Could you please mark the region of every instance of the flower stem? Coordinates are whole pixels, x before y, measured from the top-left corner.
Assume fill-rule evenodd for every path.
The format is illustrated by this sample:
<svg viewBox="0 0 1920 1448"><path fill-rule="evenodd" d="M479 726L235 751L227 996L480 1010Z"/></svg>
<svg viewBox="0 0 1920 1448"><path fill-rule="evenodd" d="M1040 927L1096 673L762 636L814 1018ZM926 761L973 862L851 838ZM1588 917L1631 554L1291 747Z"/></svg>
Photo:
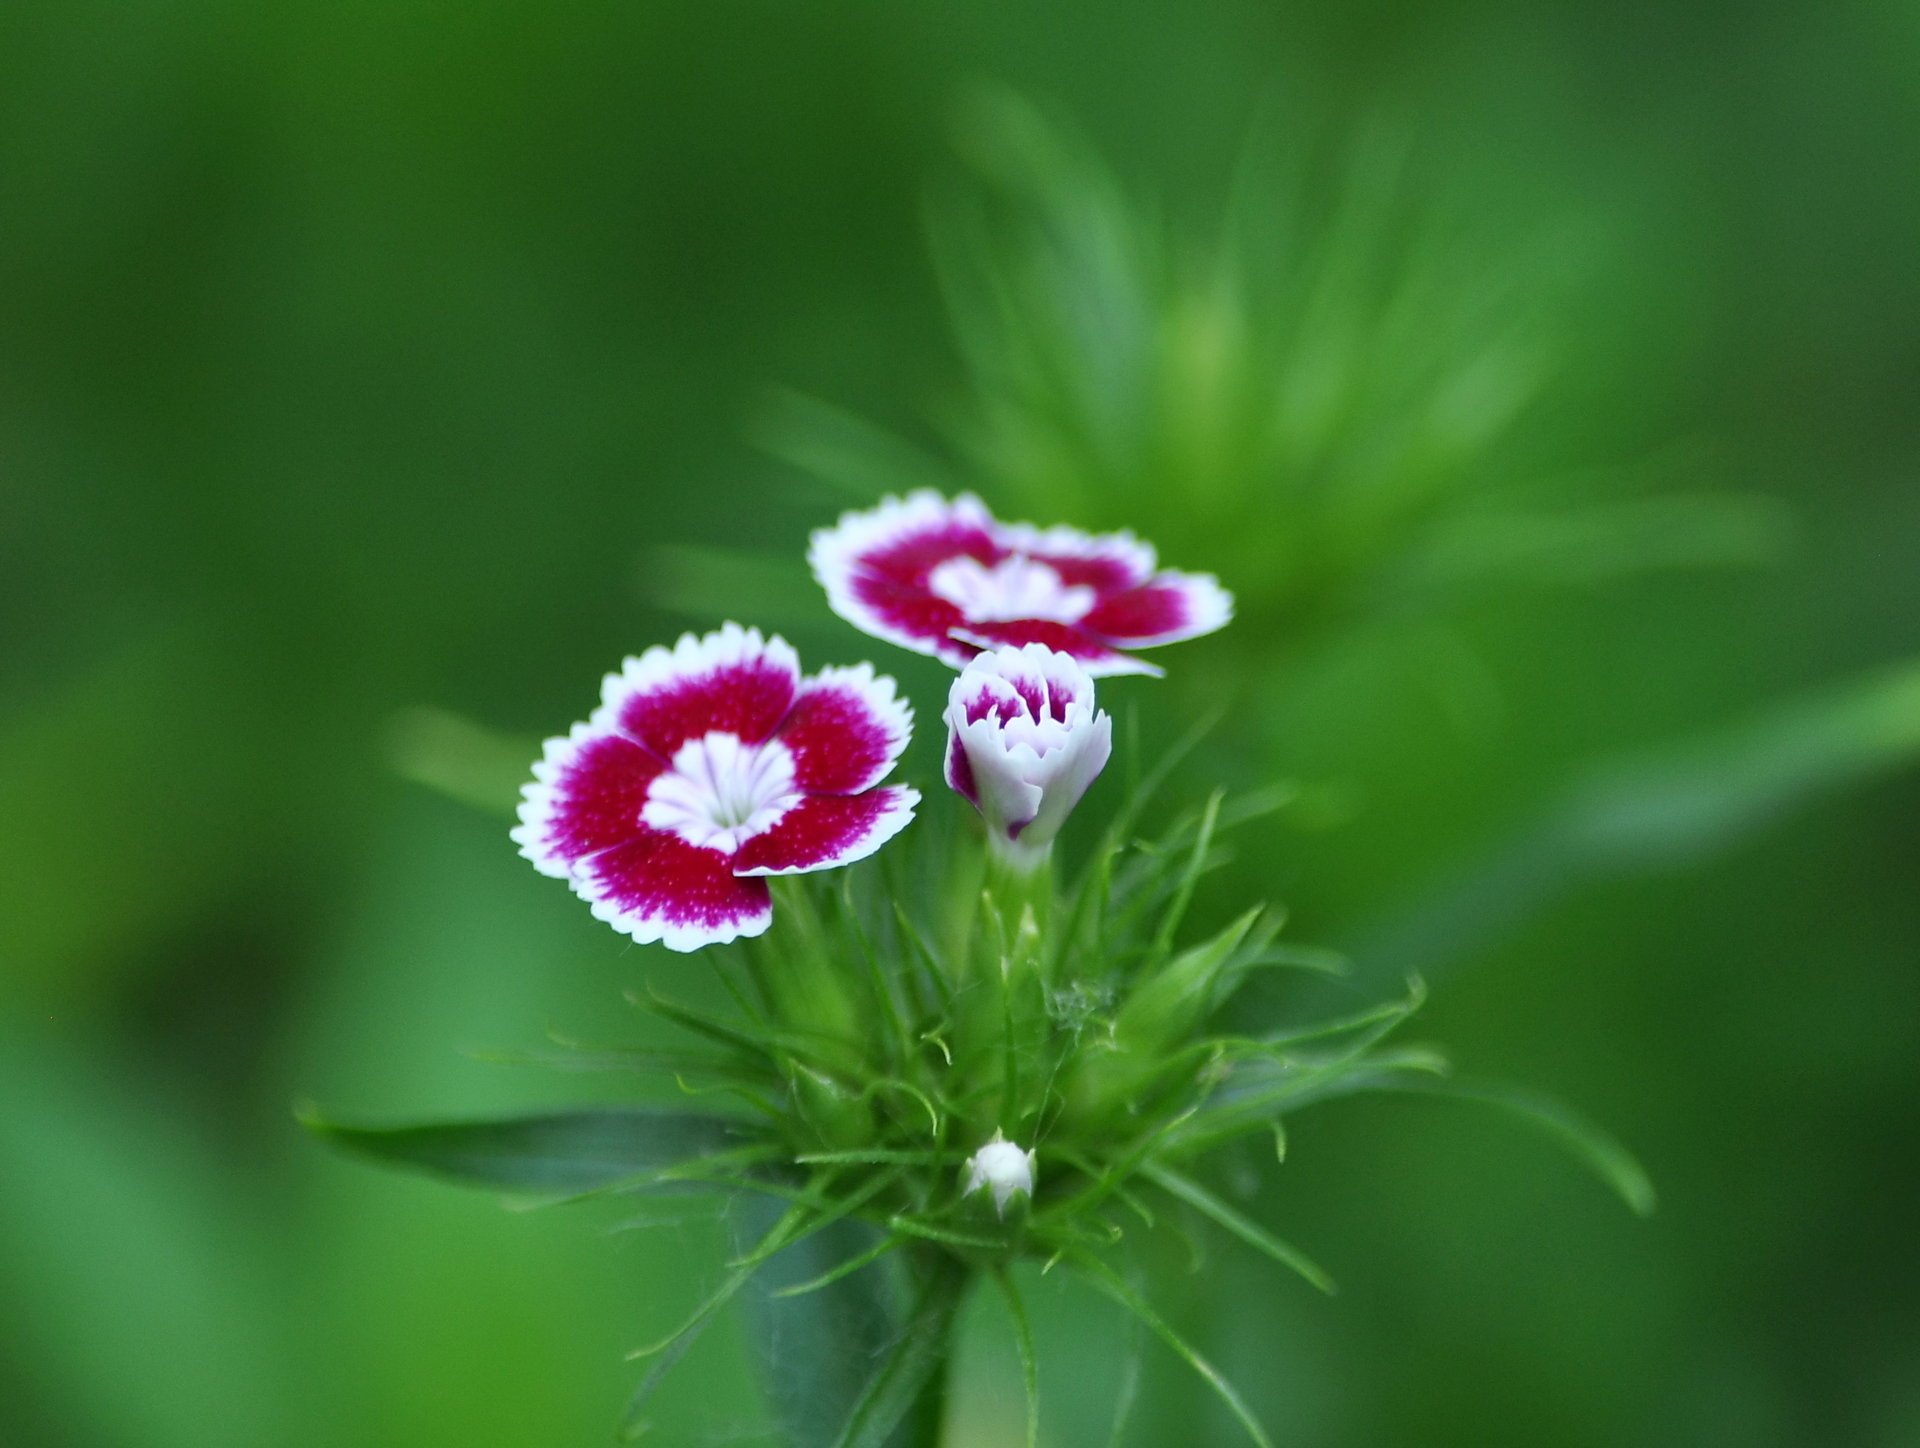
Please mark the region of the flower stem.
<svg viewBox="0 0 1920 1448"><path fill-rule="evenodd" d="M938 1336L934 1367L890 1441L890 1448L940 1448L944 1441L955 1321L968 1284L969 1270L959 1260L938 1248L912 1254L913 1274L939 1306L932 1323Z"/></svg>
<svg viewBox="0 0 1920 1448"><path fill-rule="evenodd" d="M950 1345L943 1353L940 1363L905 1418L895 1440L897 1448L941 1448L944 1438L948 1383L950 1375Z"/></svg>

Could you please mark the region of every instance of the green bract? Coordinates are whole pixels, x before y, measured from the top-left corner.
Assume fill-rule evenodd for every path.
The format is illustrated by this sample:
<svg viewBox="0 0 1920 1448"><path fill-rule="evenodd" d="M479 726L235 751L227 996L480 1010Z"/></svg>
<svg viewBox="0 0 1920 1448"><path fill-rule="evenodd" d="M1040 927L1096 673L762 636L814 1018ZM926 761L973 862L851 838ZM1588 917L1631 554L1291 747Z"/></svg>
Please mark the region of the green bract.
<svg viewBox="0 0 1920 1448"><path fill-rule="evenodd" d="M644 1072L699 1101L698 1112L595 1110L506 1121L375 1130L309 1121L337 1145L470 1182L554 1199L698 1190L765 1201L748 1241L715 1292L666 1337L635 1351L649 1366L626 1415L629 1434L642 1432L646 1399L707 1325L764 1271L780 1285L756 1298L761 1313L818 1315L782 1337L818 1362L796 1373L790 1351L774 1387L795 1444L937 1443L940 1386L954 1312L971 1282L987 1276L1006 1294L1031 1396L1036 1390L1026 1317L1007 1267L1024 1259L1078 1273L1163 1339L1212 1385L1256 1443L1269 1441L1236 1391L1150 1306L1123 1256L1134 1237L1156 1231L1169 1208L1198 1214L1325 1292L1333 1285L1316 1263L1204 1185L1207 1153L1249 1134L1281 1136L1288 1115L1329 1098L1370 1091L1436 1092L1507 1107L1568 1143L1638 1211L1651 1207L1651 1188L1623 1151L1577 1116L1512 1091L1453 1080L1439 1054L1391 1039L1422 1000L1417 980L1402 997L1286 1031L1221 1028L1226 1005L1257 971L1340 968L1323 953L1280 946L1282 914L1265 904L1207 926L1190 920L1196 885L1222 858L1229 833L1284 803L1284 793L1231 802L1217 794L1145 840L1135 832L1169 757L1114 817L1091 856L1068 878L1003 871L960 827L972 815L957 797L875 859L833 876L777 879L779 925L765 936L708 952L734 1002L721 1013L642 987L631 1004L687 1037L682 1051L561 1049L556 1063ZM1032 1194L966 1193L969 1158L1002 1135L1010 1150L1035 1153Z"/></svg>

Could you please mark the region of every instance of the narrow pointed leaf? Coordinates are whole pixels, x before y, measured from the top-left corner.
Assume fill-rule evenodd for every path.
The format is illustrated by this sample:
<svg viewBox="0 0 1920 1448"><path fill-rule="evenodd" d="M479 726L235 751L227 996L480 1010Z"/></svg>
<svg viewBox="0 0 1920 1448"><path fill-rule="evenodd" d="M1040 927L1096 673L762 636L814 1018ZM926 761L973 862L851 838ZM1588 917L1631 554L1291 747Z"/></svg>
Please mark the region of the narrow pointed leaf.
<svg viewBox="0 0 1920 1448"><path fill-rule="evenodd" d="M1298 1274L1321 1292L1331 1295L1337 1290L1330 1276L1303 1252L1273 1235L1191 1180L1160 1165L1151 1163L1142 1167L1142 1174L1171 1195L1193 1207L1235 1236Z"/></svg>
<svg viewBox="0 0 1920 1448"><path fill-rule="evenodd" d="M1508 1113L1544 1132L1607 1184L1637 1215L1650 1215L1656 1206L1656 1191L1642 1166L1617 1140L1583 1115L1548 1097L1498 1083L1474 1080L1403 1076L1365 1089L1427 1095L1490 1106Z"/></svg>
<svg viewBox="0 0 1920 1448"><path fill-rule="evenodd" d="M1227 1379L1189 1344L1122 1278L1101 1260L1087 1253L1075 1253L1073 1259L1092 1285L1130 1312L1159 1337L1199 1375L1225 1403L1252 1440L1261 1448L1273 1448L1273 1444L1245 1401Z"/></svg>
<svg viewBox="0 0 1920 1448"><path fill-rule="evenodd" d="M589 1191L738 1146L742 1128L727 1117L637 1108L601 1108L481 1121L442 1122L390 1127L357 1126L327 1120L311 1109L300 1112L301 1123L316 1136L339 1148L387 1164L493 1189L547 1193L569 1193Z"/></svg>

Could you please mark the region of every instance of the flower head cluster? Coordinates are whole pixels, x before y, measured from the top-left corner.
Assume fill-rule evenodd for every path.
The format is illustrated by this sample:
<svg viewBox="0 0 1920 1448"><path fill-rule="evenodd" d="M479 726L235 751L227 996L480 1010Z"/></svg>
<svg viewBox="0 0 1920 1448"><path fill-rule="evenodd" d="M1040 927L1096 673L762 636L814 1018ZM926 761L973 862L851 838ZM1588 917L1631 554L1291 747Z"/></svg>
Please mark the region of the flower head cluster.
<svg viewBox="0 0 1920 1448"><path fill-rule="evenodd" d="M1199 1214L1324 1289L1320 1269L1188 1174L1205 1153L1325 1099L1367 1090L1445 1090L1432 1050L1384 1044L1420 996L1269 1034L1209 1034L1208 1019L1256 972L1291 960L1274 943L1282 918L1261 905L1183 945L1197 881L1224 858L1218 836L1260 812L1213 798L1142 843L1131 798L1073 880L1044 868L1061 827L1110 759L1113 722L1095 703L1094 675L1144 671L1126 650L1203 633L1227 620L1229 600L1210 578L1161 571L1137 539L996 523L976 500L918 493L849 518L814 539L813 561L837 610L877 635L940 657L960 670L946 697L945 779L985 821L989 868L949 870L935 839L875 890L772 880L858 861L888 843L913 817L919 794L887 779L909 743L912 713L891 682L865 664L804 675L788 644L736 624L634 657L605 681L598 710L547 748L523 794L515 840L540 871L567 881L599 917L638 940L684 950L767 933L777 889L790 916L778 931L715 960L742 1009L720 1016L648 991L634 1005L720 1049L691 1053L613 1052L622 1069L660 1072L699 1109L593 1109L503 1122L321 1131L371 1155L510 1189L568 1193L686 1188L778 1199L783 1213L660 1352L629 1408L629 1429L667 1365L760 1264L808 1234L857 1219L877 1241L778 1297L827 1289L889 1254L910 1276L909 1319L885 1323L881 1341L843 1349L867 1383L837 1414L842 1442L887 1442L936 1363L967 1283L987 1270L1012 1297L1011 1260L1061 1261L1187 1355L1259 1444L1268 1441L1244 1404L1102 1255L1153 1215L1155 1194ZM1556 1108L1546 1120L1639 1205L1650 1198L1623 1152ZM1539 1104L1476 1083L1461 1094L1541 1115Z"/></svg>
<svg viewBox="0 0 1920 1448"><path fill-rule="evenodd" d="M919 796L910 786L881 785L908 742L912 712L891 681L864 664L802 678L794 651L782 640L730 623L715 633L648 650L605 679L600 709L565 736L551 739L524 792L514 839L541 872L566 880L600 918L636 939L685 951L764 933L773 915L766 877L842 866L872 853L911 821ZM925 491L850 515L814 536L810 559L834 609L876 636L936 655L964 670L949 696L947 782L985 816L995 852L1027 870L1045 859L1053 837L1111 754L1111 719L1093 708L1093 674L1158 671L1122 651L1207 633L1228 621L1232 601L1211 577L1158 570L1152 548L1133 537L999 523L969 494L950 501Z"/></svg>

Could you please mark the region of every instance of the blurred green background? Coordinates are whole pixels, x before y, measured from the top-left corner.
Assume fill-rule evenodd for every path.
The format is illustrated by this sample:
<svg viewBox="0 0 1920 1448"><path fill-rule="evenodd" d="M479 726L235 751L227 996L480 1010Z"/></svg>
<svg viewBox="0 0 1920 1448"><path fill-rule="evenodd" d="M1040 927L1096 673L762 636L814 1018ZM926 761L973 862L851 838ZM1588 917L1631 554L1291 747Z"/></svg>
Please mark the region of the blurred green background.
<svg viewBox="0 0 1920 1448"><path fill-rule="evenodd" d="M249 5L230 0L9 0L0 14L0 1433L6 1445L544 1445L607 1442L633 1372L619 1354L662 1331L719 1271L722 1227L697 1211L625 1234L591 1211L506 1214L492 1200L332 1158L297 1131L296 1098L359 1114L477 1111L624 1089L474 1060L473 1049L635 1034L619 992L646 975L693 982L701 962L628 947L514 857L501 821L422 784L504 779L578 715L619 656L730 614L788 631L810 663L880 657L933 713L941 671L862 640L818 606L800 558L807 530L886 488L953 480L1014 516L1138 528L1176 566L1218 570L1244 604L1235 627L1106 692L1152 745L1212 702L1229 711L1178 787L1300 780L1300 803L1242 845L1211 906L1264 892L1290 904L1297 938L1354 953L1349 1002L1426 972L1435 994L1421 1028L1475 1070L1534 1083L1580 1105L1642 1155L1663 1197L1643 1223L1535 1139L1427 1102L1351 1101L1299 1120L1286 1164L1234 1163L1251 1208L1329 1265L1344 1290L1327 1302L1231 1243L1164 1250L1155 1292L1289 1445L1920 1445L1920 770L1920 15L1911 4L1013 4ZM1037 1290L1047 1442L1105 1443L1123 1332L1101 1302ZM661 1442L769 1441L735 1331L706 1340L658 1401ZM1005 1326L989 1301L970 1320L952 1427L959 1446L1013 1442L1021 1407ZM1237 1431L1177 1362L1149 1353L1132 1444L1235 1443ZM1308 1006L1277 981L1261 999L1276 1015Z"/></svg>

